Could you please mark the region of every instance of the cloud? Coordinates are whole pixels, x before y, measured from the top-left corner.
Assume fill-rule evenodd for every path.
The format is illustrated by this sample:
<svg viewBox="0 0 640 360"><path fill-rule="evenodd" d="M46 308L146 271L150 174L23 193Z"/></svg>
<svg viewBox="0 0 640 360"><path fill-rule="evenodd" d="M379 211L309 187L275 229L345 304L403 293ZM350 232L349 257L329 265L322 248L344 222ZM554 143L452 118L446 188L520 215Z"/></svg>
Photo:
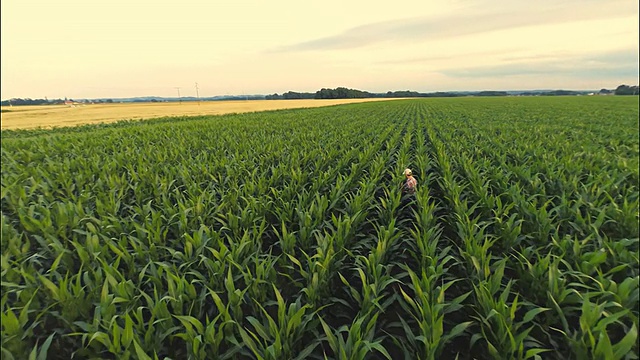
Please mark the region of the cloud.
<svg viewBox="0 0 640 360"><path fill-rule="evenodd" d="M400 42L423 41L479 34L494 31L533 26L627 17L638 12L631 1L611 0L605 3L592 1L566 1L562 2L538 1L532 3L516 0L497 9L479 4L453 14L442 15L434 17L430 16L372 23L352 28L339 34L271 49L269 52L287 52L352 49L384 42Z"/></svg>
<svg viewBox="0 0 640 360"><path fill-rule="evenodd" d="M502 55L511 53L514 51L523 50L520 48L508 48L498 51L486 51L470 52L454 54L437 55L403 58L399 58L388 60L377 61L376 64L385 65L421 64L427 64L431 62L448 61L458 58L465 58L467 59L480 57Z"/></svg>
<svg viewBox="0 0 640 360"><path fill-rule="evenodd" d="M446 69L438 72L444 75L456 78L483 78L529 76L562 76L593 79L603 79L615 77L637 78L639 73L638 66L638 54L636 49L625 49L616 51L577 56L564 56L556 58L548 56L537 57L533 56L516 58L520 61L497 65Z"/></svg>
<svg viewBox="0 0 640 360"><path fill-rule="evenodd" d="M596 54L590 56L584 57L584 60L591 62L600 63L605 65L608 64L625 64L625 65L638 67L639 57L637 49L625 49L611 52Z"/></svg>

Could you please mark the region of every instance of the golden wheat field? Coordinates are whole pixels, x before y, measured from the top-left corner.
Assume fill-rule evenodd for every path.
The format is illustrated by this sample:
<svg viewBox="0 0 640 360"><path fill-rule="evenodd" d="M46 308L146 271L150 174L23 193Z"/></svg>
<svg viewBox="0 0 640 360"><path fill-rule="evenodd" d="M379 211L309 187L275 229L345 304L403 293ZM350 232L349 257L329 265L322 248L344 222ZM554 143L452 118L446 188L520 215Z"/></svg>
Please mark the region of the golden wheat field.
<svg viewBox="0 0 640 360"><path fill-rule="evenodd" d="M102 123L133 119L149 119L162 117L175 116L221 115L220 114L251 112L292 108L317 107L359 102L393 100L391 99L323 99L321 100L257 100L245 101L241 100L225 101L218 101L155 103L124 103L102 104L82 104L73 106L63 105L22 106L2 107L1 129L25 129L41 127L45 128L71 126L86 124Z"/></svg>

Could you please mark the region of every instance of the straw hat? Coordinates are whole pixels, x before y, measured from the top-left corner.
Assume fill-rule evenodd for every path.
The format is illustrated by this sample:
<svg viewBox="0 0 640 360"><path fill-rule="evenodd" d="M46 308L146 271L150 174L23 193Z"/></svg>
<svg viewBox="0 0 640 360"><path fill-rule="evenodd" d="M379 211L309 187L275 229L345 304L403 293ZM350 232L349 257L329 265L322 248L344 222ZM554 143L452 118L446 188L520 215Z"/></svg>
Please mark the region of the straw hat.
<svg viewBox="0 0 640 360"><path fill-rule="evenodd" d="M412 175L412 171L411 170L407 168L407 169L404 170L404 175L406 176L410 176Z"/></svg>

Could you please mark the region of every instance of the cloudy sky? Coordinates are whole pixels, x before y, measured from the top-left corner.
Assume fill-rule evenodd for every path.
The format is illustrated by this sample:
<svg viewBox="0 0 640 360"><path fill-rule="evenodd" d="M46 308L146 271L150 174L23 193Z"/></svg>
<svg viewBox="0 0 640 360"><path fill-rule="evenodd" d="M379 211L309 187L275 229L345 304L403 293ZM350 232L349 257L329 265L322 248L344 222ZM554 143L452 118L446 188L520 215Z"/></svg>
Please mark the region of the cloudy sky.
<svg viewBox="0 0 640 360"><path fill-rule="evenodd" d="M460 90L583 89L615 88L618 84L638 84L639 13L637 0L512 0L307 1L129 0L92 1L82 0L8 0L1 2L1 98L84 98L146 96L177 96L177 86L182 96L196 96L195 82L201 96L232 94L264 94L289 91L314 92L321 88L342 86L375 92L394 90L439 91Z"/></svg>

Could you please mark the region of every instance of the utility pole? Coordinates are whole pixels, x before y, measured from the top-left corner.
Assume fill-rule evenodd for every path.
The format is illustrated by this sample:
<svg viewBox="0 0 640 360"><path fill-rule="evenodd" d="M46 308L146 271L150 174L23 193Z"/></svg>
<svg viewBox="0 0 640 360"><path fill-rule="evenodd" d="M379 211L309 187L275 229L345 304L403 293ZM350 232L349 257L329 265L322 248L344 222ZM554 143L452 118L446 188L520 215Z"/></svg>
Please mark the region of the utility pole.
<svg viewBox="0 0 640 360"><path fill-rule="evenodd" d="M180 88L181 87L175 87L173 88L177 89L179 101L180 105L181 103Z"/></svg>
<svg viewBox="0 0 640 360"><path fill-rule="evenodd" d="M198 84L199 83L195 82L196 96L197 94L198 105L200 105L199 93L198 90L199 90L198 88Z"/></svg>

